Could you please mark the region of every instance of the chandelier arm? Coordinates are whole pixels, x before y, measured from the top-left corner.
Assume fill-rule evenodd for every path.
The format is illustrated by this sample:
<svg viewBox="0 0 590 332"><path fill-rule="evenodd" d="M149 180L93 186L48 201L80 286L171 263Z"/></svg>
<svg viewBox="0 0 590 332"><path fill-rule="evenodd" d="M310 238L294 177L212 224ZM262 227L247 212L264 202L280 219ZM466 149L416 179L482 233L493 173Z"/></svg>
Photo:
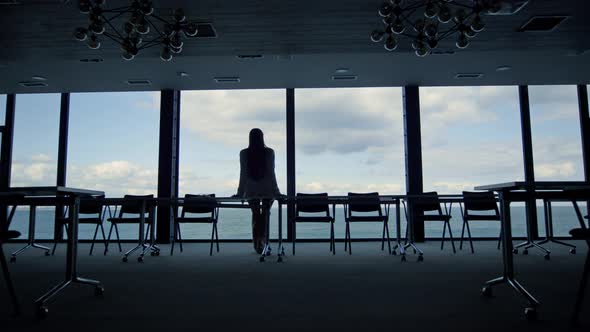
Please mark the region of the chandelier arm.
<svg viewBox="0 0 590 332"><path fill-rule="evenodd" d="M146 17L147 18L145 18L149 25L153 27L156 32L161 36L159 37L163 37L165 36L157 27L153 22Z"/></svg>
<svg viewBox="0 0 590 332"><path fill-rule="evenodd" d="M455 2L457 1L453 1L449 4L451 4L455 6L466 8L473 10L473 7L472 6L461 3Z"/></svg>
<svg viewBox="0 0 590 332"><path fill-rule="evenodd" d="M118 36L122 40L126 39L121 35L121 34L113 25L111 22L111 20L114 18L108 19L103 15L100 16L102 16L104 20Z"/></svg>
<svg viewBox="0 0 590 332"><path fill-rule="evenodd" d="M108 21L110 21L114 20L123 15L130 12L131 11L122 11L120 12L116 12L117 14L109 18L108 17ZM104 12L101 16L106 20L107 20L105 14L104 16Z"/></svg>
<svg viewBox="0 0 590 332"><path fill-rule="evenodd" d="M141 46L138 50L142 50L154 47L154 46L158 46L160 43L161 42L157 42L153 41L155 42L147 43Z"/></svg>
<svg viewBox="0 0 590 332"><path fill-rule="evenodd" d="M124 7L119 7L112 9L107 10L103 10L103 12L107 13L114 12L128 12L133 7L129 6L122 6Z"/></svg>
<svg viewBox="0 0 590 332"><path fill-rule="evenodd" d="M169 24L170 24L170 22L164 19L157 15L152 14L151 17L152 17L164 23Z"/></svg>
<svg viewBox="0 0 590 332"><path fill-rule="evenodd" d="M421 7L425 7L427 5L419 2L415 4L404 8L403 7L402 11L411 10L416 10Z"/></svg>
<svg viewBox="0 0 590 332"><path fill-rule="evenodd" d="M458 31L458 24L454 24L456 25L452 27L448 29L448 30L441 34L441 35L438 39L438 41L440 41L447 38L454 33Z"/></svg>
<svg viewBox="0 0 590 332"><path fill-rule="evenodd" d="M121 40L117 38L118 37L107 32L105 32L102 34L115 42L120 45L122 45L122 38Z"/></svg>

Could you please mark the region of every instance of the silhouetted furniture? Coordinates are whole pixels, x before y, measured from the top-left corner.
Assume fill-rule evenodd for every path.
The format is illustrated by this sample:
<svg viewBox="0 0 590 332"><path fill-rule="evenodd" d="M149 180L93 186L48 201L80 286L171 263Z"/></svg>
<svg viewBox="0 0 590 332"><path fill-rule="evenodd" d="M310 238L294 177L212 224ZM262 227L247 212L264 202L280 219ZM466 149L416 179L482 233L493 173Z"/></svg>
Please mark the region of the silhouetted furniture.
<svg viewBox="0 0 590 332"><path fill-rule="evenodd" d="M330 251L335 255L335 240L334 227L335 205L332 206L332 216L330 212L328 197L327 193L310 194L302 193L296 193L295 216L292 221L291 224L293 228L292 232L293 236L292 249L293 255L295 255L296 239L296 223L330 223Z"/></svg>
<svg viewBox="0 0 590 332"><path fill-rule="evenodd" d="M210 249L210 256L212 255L214 242L215 240L217 252L219 252L219 242L217 226L219 211L215 197L215 194L205 195L197 195L185 194L182 206L182 211L180 217L177 216L177 209L175 209L174 226L174 235L172 242L170 255L173 255L175 243L178 239L180 246L180 251L183 251L182 239L180 227L180 224L192 223L199 224L211 224L212 226Z"/></svg>
<svg viewBox="0 0 590 332"><path fill-rule="evenodd" d="M90 249L89 255L92 255L95 243L99 228L101 230L105 247L105 255L108 248L106 239L107 240L103 226L105 207L103 203L104 195L101 196L91 197L85 197L81 198L79 210L79 215L95 215L93 216L79 217L79 224L83 224L96 225ZM68 225L70 222L71 214L66 217L68 210L67 208L63 217L57 219L57 221L65 231L65 235L69 236ZM54 241L52 252L52 256L54 254L58 243L58 241Z"/></svg>
<svg viewBox="0 0 590 332"><path fill-rule="evenodd" d="M426 192L421 194L414 204L414 210L416 213L416 218L426 221L443 221L443 230L441 242L441 251L444 247L446 231L447 226L449 230L449 235L453 250L456 254L451 228L450 221L451 217L450 210L445 203L445 212L443 213L440 200L437 192ZM427 212L435 212L435 214L427 214Z"/></svg>
<svg viewBox="0 0 590 332"><path fill-rule="evenodd" d="M585 240L588 246L588 251L585 262L583 271L582 276L577 294L576 300L572 317L572 321L575 325L578 322L579 314L582 307L590 270L590 229L586 228L578 228L570 230L571 236L575 239L581 240Z"/></svg>
<svg viewBox="0 0 590 332"><path fill-rule="evenodd" d="M122 258L122 262L127 262L129 255L141 248L142 252L138 257L138 262L143 262L145 254L149 249L151 256L159 255L160 249L155 245L154 230L154 206L153 202L154 194L148 195L125 195L120 206L118 217L111 217L107 220L111 222L111 226L107 240L107 249L109 243L113 228L115 228L118 237L118 225L123 224L139 224L139 241L137 246L125 252ZM149 236L150 244L146 244L145 239ZM144 236L144 231L145 225L147 225L146 233Z"/></svg>
<svg viewBox="0 0 590 332"><path fill-rule="evenodd" d="M469 221L501 221L500 213L497 205L495 195L491 192L473 192L463 191L463 204L460 205L463 221L463 223L460 244L460 250L462 250L465 229L466 227L472 254L474 252L472 238L470 230ZM497 248L500 249L502 233L500 229L500 233L498 241ZM480 213L487 211L487 214L482 214ZM493 212L493 214L489 214L489 212Z"/></svg>
<svg viewBox="0 0 590 332"><path fill-rule="evenodd" d="M8 230L16 209L18 205L18 201L23 199L24 195L1 195L0 199L6 201L11 201L13 202L6 220L2 223L0 223L0 262L4 279L8 288L10 299L12 303L15 316L20 314L20 307L13 282L9 273L8 266L3 249L3 246L6 241L20 237L21 233L17 231ZM6 209L9 207L5 205L0 205L0 208Z"/></svg>
<svg viewBox="0 0 590 332"><path fill-rule="evenodd" d="M575 254L576 252L576 247L575 245L563 242L554 238L553 222L552 205L552 200L548 199L543 199L544 207L544 213L546 237L542 241L536 242L536 246L550 242L565 246L570 248L570 253ZM523 254L527 254L527 249L528 249L534 246L532 244L525 247ZM545 257L549 257L548 255Z"/></svg>
<svg viewBox="0 0 590 332"><path fill-rule="evenodd" d="M354 193L348 192L348 201L344 208L346 228L345 233L345 250L352 254L351 241L350 223L357 222L379 222L383 224L382 241L382 245L381 250L384 250L385 237L387 239L389 254L391 254L391 248L388 224L389 214L389 205L387 205L384 213L382 209L379 194L378 192L366 193Z"/></svg>

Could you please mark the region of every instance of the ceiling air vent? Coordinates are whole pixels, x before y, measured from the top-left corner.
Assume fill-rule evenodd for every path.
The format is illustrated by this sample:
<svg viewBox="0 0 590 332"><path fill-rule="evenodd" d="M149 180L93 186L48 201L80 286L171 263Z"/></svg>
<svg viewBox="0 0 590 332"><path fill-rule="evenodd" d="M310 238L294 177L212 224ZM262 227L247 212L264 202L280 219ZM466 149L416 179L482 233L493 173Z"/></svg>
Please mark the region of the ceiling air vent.
<svg viewBox="0 0 590 332"><path fill-rule="evenodd" d="M149 80L143 79L134 79L132 80L127 80L126 83L131 86L145 86L150 85L153 83Z"/></svg>
<svg viewBox="0 0 590 332"><path fill-rule="evenodd" d="M29 88L46 87L48 86L48 84L44 82L40 81L20 81L22 82L17 83L23 87Z"/></svg>
<svg viewBox="0 0 590 332"><path fill-rule="evenodd" d="M84 59L83 59L78 60L82 63L100 63L104 61L102 58L86 58Z"/></svg>
<svg viewBox="0 0 590 332"><path fill-rule="evenodd" d="M189 36L186 38L216 38L217 36L215 29L211 23L196 23L197 25L197 34L194 36Z"/></svg>
<svg viewBox="0 0 590 332"><path fill-rule="evenodd" d="M552 31L565 20L569 17L567 16L534 16L521 26L517 31L524 32L547 32Z"/></svg>
<svg viewBox="0 0 590 332"><path fill-rule="evenodd" d="M483 77L483 74L481 73L458 73L455 75L455 79L479 79Z"/></svg>
<svg viewBox="0 0 590 332"><path fill-rule="evenodd" d="M436 49L432 49L431 52L432 55L451 55L455 54L455 52L454 50Z"/></svg>
<svg viewBox="0 0 590 332"><path fill-rule="evenodd" d="M250 60L262 59L265 57L261 54L240 54L242 55L237 55L235 56L239 59Z"/></svg>
<svg viewBox="0 0 590 332"><path fill-rule="evenodd" d="M330 78L334 81L353 81L358 79L358 76L356 75L335 75Z"/></svg>
<svg viewBox="0 0 590 332"><path fill-rule="evenodd" d="M482 0L483 5L491 5L493 8L483 14L492 15L512 15L518 12L528 4L529 0Z"/></svg>
<svg viewBox="0 0 590 332"><path fill-rule="evenodd" d="M240 78L238 77L215 77L214 80L216 83L223 84L234 83L238 83L240 82Z"/></svg>

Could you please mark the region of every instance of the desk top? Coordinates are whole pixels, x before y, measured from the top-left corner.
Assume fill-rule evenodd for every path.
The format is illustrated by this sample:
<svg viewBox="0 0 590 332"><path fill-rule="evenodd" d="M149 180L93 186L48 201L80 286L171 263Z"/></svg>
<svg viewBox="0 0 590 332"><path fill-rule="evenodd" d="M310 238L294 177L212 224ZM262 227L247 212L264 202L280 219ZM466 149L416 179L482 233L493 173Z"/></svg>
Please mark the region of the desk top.
<svg viewBox="0 0 590 332"><path fill-rule="evenodd" d="M86 195L93 196L104 195L104 191L99 191L86 189L74 188L62 186L32 186L28 187L13 187L9 188L7 192L14 193L21 193L27 196L56 196L60 194L73 195Z"/></svg>
<svg viewBox="0 0 590 332"><path fill-rule="evenodd" d="M528 190L590 190L590 184L583 181L537 181L532 183L528 183L523 181L517 181L513 182L510 182L477 186L473 188L476 190L503 191Z"/></svg>

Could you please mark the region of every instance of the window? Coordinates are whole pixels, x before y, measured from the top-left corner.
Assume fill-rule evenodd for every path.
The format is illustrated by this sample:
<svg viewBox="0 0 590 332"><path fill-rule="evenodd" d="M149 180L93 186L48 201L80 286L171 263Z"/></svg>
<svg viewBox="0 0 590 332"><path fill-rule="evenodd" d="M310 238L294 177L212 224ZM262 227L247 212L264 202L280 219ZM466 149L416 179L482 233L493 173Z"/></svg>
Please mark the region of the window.
<svg viewBox="0 0 590 332"><path fill-rule="evenodd" d="M11 184L12 187L29 186L55 186L56 182L59 121L60 101L60 94L18 94L16 98ZM37 213L36 237L40 239L53 238L53 232L54 208L39 207ZM28 234L28 213L27 208L21 207L15 216L11 226L22 233L22 237L26 238Z"/></svg>
<svg viewBox="0 0 590 332"><path fill-rule="evenodd" d="M153 194L157 197L157 176L160 97L160 92L119 92L115 93L75 93L70 96L70 113L68 159L67 186L105 191L106 197L121 197L126 194ZM121 225L121 238L137 239L137 227ZM80 238L91 238L94 227L80 227Z"/></svg>
<svg viewBox="0 0 590 332"><path fill-rule="evenodd" d="M405 184L402 97L400 88L334 88L330 89L295 89L296 167L296 191L303 193L315 193L326 192L330 195L345 195L349 192L378 192L383 195L405 193ZM329 232L325 225L317 224L297 224L297 238L328 238ZM353 238L376 238L381 236L381 226L374 224L364 224L358 223L350 227ZM344 237L344 222L337 222L335 226L336 237ZM344 220L342 207L337 207L336 217L338 221ZM395 228L391 226L390 231L393 237Z"/></svg>
<svg viewBox="0 0 590 332"><path fill-rule="evenodd" d="M576 86L555 85L557 86L529 86L529 92L535 178L536 181L584 181L584 171L579 116L578 99ZM569 236L569 230L579 226L574 210L570 204L555 202L553 206L554 232L555 236ZM544 234L544 216L542 209L539 209L538 215L540 234Z"/></svg>
<svg viewBox="0 0 590 332"><path fill-rule="evenodd" d="M514 87L487 86L485 87L432 87L420 88L422 146L424 191L436 191L440 194L459 194L463 191L471 191L478 185L524 180L518 90ZM498 237L500 224L491 222L470 223L473 236ZM451 225L456 237L460 236L462 221L459 206L453 205ZM440 237L442 233L442 223L426 223L426 237ZM515 217L513 224L515 237L527 234L524 219ZM525 208L514 206L514 213L520 213Z"/></svg>
<svg viewBox="0 0 590 332"><path fill-rule="evenodd" d="M6 95L0 94L0 126L3 125L4 125L5 118L6 104Z"/></svg>
<svg viewBox="0 0 590 332"><path fill-rule="evenodd" d="M285 90L208 90L206 91L183 91L181 106L180 157L180 195L189 194L206 194L215 193L218 197L231 196L237 192L240 168L239 163L239 152L248 146L248 136L251 128L260 128L263 132L266 145L275 150L275 170L279 188L282 193L286 193L286 154L285 150L286 134ZM251 212L247 209L224 209L220 211L219 234L222 239L251 239ZM189 225L182 226L183 238L192 238L207 239L210 235L210 229L201 225ZM276 236L277 212L275 203L271 212L271 236Z"/></svg>

